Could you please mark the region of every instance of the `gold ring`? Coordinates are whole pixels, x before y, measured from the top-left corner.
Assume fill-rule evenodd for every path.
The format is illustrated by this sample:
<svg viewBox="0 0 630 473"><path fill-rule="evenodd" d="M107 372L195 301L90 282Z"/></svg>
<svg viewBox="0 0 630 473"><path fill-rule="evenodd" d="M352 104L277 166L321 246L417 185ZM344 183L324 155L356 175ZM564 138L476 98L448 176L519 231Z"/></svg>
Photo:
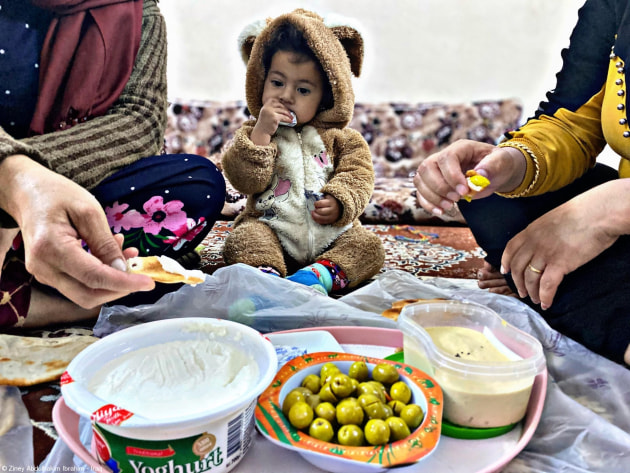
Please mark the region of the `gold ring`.
<svg viewBox="0 0 630 473"><path fill-rule="evenodd" d="M538 269L533 266L530 264L528 264L528 269L535 273L540 274L544 271L539 269Z"/></svg>

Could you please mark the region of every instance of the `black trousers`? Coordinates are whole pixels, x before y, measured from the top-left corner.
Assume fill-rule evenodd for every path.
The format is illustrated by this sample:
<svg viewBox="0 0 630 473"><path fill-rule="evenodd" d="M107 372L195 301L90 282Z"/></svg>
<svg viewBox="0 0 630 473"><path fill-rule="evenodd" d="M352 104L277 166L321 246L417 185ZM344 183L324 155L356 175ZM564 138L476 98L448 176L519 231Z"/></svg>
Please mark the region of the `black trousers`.
<svg viewBox="0 0 630 473"><path fill-rule="evenodd" d="M220 214L224 204L225 192L225 180L216 166L205 157L187 154L165 154L142 159L120 170L99 184L92 192L103 207L112 231L124 235L124 247L134 246L138 248L141 255L165 255L174 258L194 250L209 232Z"/></svg>
<svg viewBox="0 0 630 473"><path fill-rule="evenodd" d="M529 300L524 300L542 315L552 328L577 341L593 351L619 363L623 363L623 357L630 340L630 234L621 237L609 248L592 260L566 276L560 285L551 307L544 311ZM602 164L598 164L579 179L562 189L539 196L510 199L495 195L468 203L460 201L459 206L478 243L487 254L486 261L499 269L502 254L509 240L540 216L583 192L607 181L619 178L616 170ZM511 275L507 273L506 278L509 285L516 290Z"/></svg>
<svg viewBox="0 0 630 473"><path fill-rule="evenodd" d="M144 158L120 170L99 184L92 192L104 208L112 232L124 235L124 248L132 246L138 248L141 256L156 255L165 255L179 260L198 246L209 232L221 214L225 199L225 181L221 172L211 161L202 156L187 154L166 154ZM179 288L183 284L167 284L157 283L154 291L133 293L111 304L134 306L153 303L165 294Z"/></svg>

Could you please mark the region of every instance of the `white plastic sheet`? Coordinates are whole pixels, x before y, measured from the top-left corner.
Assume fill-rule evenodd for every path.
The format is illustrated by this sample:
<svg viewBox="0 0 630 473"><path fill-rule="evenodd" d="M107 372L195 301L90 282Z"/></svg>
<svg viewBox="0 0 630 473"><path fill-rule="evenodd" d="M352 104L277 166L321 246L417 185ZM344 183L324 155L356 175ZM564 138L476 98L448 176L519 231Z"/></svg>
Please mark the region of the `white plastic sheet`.
<svg viewBox="0 0 630 473"><path fill-rule="evenodd" d="M185 287L164 297L153 306L143 306L132 309L118 306L103 308L94 331L100 337L134 324L170 317L199 316L234 318L265 332L312 326L343 325L363 325L393 328L395 323L378 315L395 301L400 299L441 297L476 302L494 309L508 322L539 339L545 349L549 378L546 402L540 423L532 439L523 451L505 467L504 473L548 473L552 472L575 473L630 473L630 370L593 353L550 328L541 316L516 299L475 289L462 289L462 285L438 278L423 281L407 273L395 270L384 273L374 282L338 300L332 299L309 289L245 266L236 265L218 270L198 287ZM231 311L235 301L254 297L262 301L260 310L248 315ZM55 467L54 462L48 462L49 467Z"/></svg>
<svg viewBox="0 0 630 473"><path fill-rule="evenodd" d="M20 391L17 387L9 386L0 386L0 471L27 471L26 468L33 466L34 456L32 439L33 433L28 412L22 400Z"/></svg>
<svg viewBox="0 0 630 473"><path fill-rule="evenodd" d="M360 309L324 295L313 289L278 277L266 274L253 267L239 264L219 269L212 275L207 276L205 282L196 286L185 286L175 292L164 296L154 304L135 307L114 306L103 308L94 329L94 334L100 337L129 326L139 323L167 318L200 316L234 320L249 325L263 333L305 327L333 325L362 325L395 328L395 323L377 314Z"/></svg>

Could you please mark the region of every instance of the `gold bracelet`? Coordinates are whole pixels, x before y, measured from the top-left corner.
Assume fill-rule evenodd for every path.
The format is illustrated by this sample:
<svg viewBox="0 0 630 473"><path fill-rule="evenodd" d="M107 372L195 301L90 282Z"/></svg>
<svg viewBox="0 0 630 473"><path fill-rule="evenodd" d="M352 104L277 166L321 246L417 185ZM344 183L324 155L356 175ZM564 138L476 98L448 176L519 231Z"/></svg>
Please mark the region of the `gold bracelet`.
<svg viewBox="0 0 630 473"><path fill-rule="evenodd" d="M508 198L517 198L525 196L531 191L536 184L538 180L540 174L540 170L538 160L534 153L525 145L519 142L505 142L499 144L498 147L509 147L516 148L520 150L525 152L531 159L534 165L535 169L534 178L527 188L517 194L513 194L496 192L497 195Z"/></svg>

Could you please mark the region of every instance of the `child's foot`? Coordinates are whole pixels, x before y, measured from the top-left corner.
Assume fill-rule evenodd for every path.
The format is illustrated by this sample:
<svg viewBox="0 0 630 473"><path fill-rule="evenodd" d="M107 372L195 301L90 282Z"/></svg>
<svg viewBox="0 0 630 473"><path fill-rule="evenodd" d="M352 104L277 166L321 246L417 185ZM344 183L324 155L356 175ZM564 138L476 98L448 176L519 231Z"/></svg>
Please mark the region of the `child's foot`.
<svg viewBox="0 0 630 473"><path fill-rule="evenodd" d="M287 279L297 283L305 285L315 289L323 294L328 295L328 292L326 288L322 283L318 277L311 269L301 269L292 275L288 276L287 275Z"/></svg>
<svg viewBox="0 0 630 473"><path fill-rule="evenodd" d="M478 271L478 284L479 288L488 290L488 291L493 293L517 297L517 294L513 292L509 285L507 283L504 277L497 268L484 261L484 267Z"/></svg>

